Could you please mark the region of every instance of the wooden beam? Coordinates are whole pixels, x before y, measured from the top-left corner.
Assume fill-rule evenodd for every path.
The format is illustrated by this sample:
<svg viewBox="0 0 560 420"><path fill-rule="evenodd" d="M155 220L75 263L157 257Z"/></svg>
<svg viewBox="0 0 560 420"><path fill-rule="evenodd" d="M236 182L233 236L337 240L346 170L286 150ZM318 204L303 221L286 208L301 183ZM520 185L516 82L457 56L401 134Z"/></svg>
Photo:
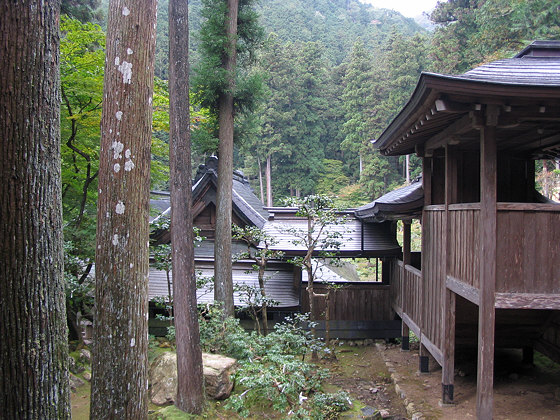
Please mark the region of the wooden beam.
<svg viewBox="0 0 560 420"><path fill-rule="evenodd" d="M401 315L402 320L416 336L420 339L421 335L422 335L421 332L420 328L406 313L402 312L402 317Z"/></svg>
<svg viewBox="0 0 560 420"><path fill-rule="evenodd" d="M425 150L427 151L437 149L446 145L449 141L449 140L455 136L463 134L473 128L472 121L469 114L466 114L437 134L428 140L425 144Z"/></svg>
<svg viewBox="0 0 560 420"><path fill-rule="evenodd" d="M420 341L422 345L426 348L440 366L443 364L443 354L441 350L426 336L422 334Z"/></svg>
<svg viewBox="0 0 560 420"><path fill-rule="evenodd" d="M403 277L404 273L405 266L410 264L411 258L411 225L410 221L403 221Z"/></svg>
<svg viewBox="0 0 560 420"><path fill-rule="evenodd" d="M500 309L523 309L560 310L560 294L547 294L525 293L496 293L495 298L495 308Z"/></svg>
<svg viewBox="0 0 560 420"><path fill-rule="evenodd" d="M470 103L465 103L455 102L451 100L444 98L440 98L435 101L435 109L437 112L452 113L461 113L471 111L472 107Z"/></svg>
<svg viewBox="0 0 560 420"><path fill-rule="evenodd" d="M487 125L481 129L480 145L481 155L481 203L480 226L480 292L478 344L477 385L477 419L482 420L491 420L493 416L493 384L494 362L495 326L495 300L497 232L497 156L496 129L494 125ZM487 124L493 124L497 116L497 107L488 105L487 110Z"/></svg>
<svg viewBox="0 0 560 420"><path fill-rule="evenodd" d="M449 290L462 297L474 304L478 306L480 302L479 290L476 288L468 284L453 277L448 275L446 281L446 286Z"/></svg>
<svg viewBox="0 0 560 420"><path fill-rule="evenodd" d="M516 203L498 202L497 207L498 211L525 211L554 212L560 212L560 204L548 203Z"/></svg>

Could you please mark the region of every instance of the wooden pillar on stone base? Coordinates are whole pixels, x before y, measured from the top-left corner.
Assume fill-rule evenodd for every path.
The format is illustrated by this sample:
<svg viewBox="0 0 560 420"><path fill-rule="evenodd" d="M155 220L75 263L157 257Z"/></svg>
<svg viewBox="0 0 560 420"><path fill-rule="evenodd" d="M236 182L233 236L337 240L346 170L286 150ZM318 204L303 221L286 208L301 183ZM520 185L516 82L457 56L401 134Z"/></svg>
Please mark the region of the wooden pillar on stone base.
<svg viewBox="0 0 560 420"><path fill-rule="evenodd" d="M478 341L477 388L477 419L482 420L491 420L493 416L493 384L494 362L495 326L495 302L497 215L497 156L496 127L499 110L497 106L488 105L486 112L486 125L482 127L480 142L481 164L481 186L480 193L481 197L480 224L480 291Z"/></svg>
<svg viewBox="0 0 560 420"><path fill-rule="evenodd" d="M403 259L402 274L403 284L406 280L406 266L411 264L411 221L403 221ZM402 341L401 350L409 350L409 329L407 325L402 321Z"/></svg>
<svg viewBox="0 0 560 420"><path fill-rule="evenodd" d="M420 373L429 373L429 364L430 356L429 352L423 344L420 344L419 355L419 369Z"/></svg>
<svg viewBox="0 0 560 420"><path fill-rule="evenodd" d="M455 294L445 287L442 291L443 313L443 323L442 328L444 333L442 350L443 354L442 375L442 404L452 404L454 396L454 369L455 347ZM450 261L452 257L450 253L452 239L451 224L451 219L448 205L456 203L457 199L457 157L456 152L452 146L447 145L445 149L445 228L443 241L446 244L444 252L444 260L446 276L450 274Z"/></svg>
<svg viewBox="0 0 560 420"><path fill-rule="evenodd" d="M423 157L423 179L424 201L425 206L432 204L431 194L432 164L432 157ZM420 335L418 338L422 343L422 337L424 329L424 323L425 311L430 310L424 307L427 285L426 279L424 275L426 269L421 269L421 302L422 308L420 312L420 318L418 321L420 328ZM427 349L420 343L419 356L419 371L422 373L429 373L429 358ZM427 226L426 215L423 211L422 230L422 248L423 250L427 249L428 244L426 239L427 235L425 230ZM422 267L426 267L424 260L426 254L423 251L422 256Z"/></svg>

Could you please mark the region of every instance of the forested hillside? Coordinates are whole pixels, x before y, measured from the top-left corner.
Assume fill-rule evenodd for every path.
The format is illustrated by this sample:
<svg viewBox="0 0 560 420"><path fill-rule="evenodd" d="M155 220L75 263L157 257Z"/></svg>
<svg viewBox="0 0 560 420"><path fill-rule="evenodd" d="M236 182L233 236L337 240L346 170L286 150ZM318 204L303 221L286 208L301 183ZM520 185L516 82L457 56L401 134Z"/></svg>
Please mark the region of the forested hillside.
<svg viewBox="0 0 560 420"><path fill-rule="evenodd" d="M375 124L382 126L392 113L386 110L388 105L400 105L403 100L395 102L395 97L405 98L424 65L412 64L408 58L395 69L385 57L391 54L411 55L414 61L422 61L428 34L412 20L390 10L377 9L354 0L273 1L259 2L257 9L267 40L261 49L257 67L251 70L264 75L267 89L257 114L238 120L236 165L254 180L257 188L259 175L264 178L268 162L275 204L280 204L282 197L320 192L347 196L343 205L354 205L368 200L402 182L404 174L401 162L396 159L370 159L371 146L369 140L375 136ZM163 79L167 78L167 56L166 43L167 0L160 2L156 73ZM190 2L191 42L191 61L195 70L199 57L199 37L201 0L194 0ZM210 134L213 123L203 120L193 138L200 160L215 149L216 142ZM384 97L388 91L383 82L393 70L403 72L413 71L408 81L400 80L396 83L407 92ZM364 113L374 106L384 111L372 121L364 121ZM376 176L360 184L360 168ZM355 44L362 46L365 56L355 57L353 51ZM357 60L365 60L365 73L360 75ZM364 78L367 83L360 86L358 80Z"/></svg>
<svg viewBox="0 0 560 420"><path fill-rule="evenodd" d="M390 10L373 8L356 0L268 0L259 2L257 9L267 40L258 53L257 66L244 71L261 74L267 85L259 111L236 121L236 168L244 170L258 188L259 175L264 178L268 166L272 185L274 204L280 204L282 197L320 192L339 195L343 205L353 206L372 199L403 183L408 172L411 177L419 174L419 164L413 156L408 170L403 159L381 157L373 148L371 142L406 102L422 70L459 74L481 63L510 56L534 39L560 38L558 0L451 0L439 4L430 17L436 28L433 32L424 31L415 21ZM193 106L198 113L193 126L194 167L216 149L215 123L199 106L194 95ZM164 97L168 66L167 33L167 0L160 0L158 10L156 74L162 81L159 85ZM199 61L199 33L203 0L189 0L191 74ZM155 136L165 142L168 134L160 129ZM101 11L109 0L102 0ZM92 20L101 13L89 14ZM165 163L165 159L159 158L156 162ZM157 186L166 187L160 180Z"/></svg>
<svg viewBox="0 0 560 420"><path fill-rule="evenodd" d="M259 3L258 9L266 40L258 52L256 65L242 71L263 77L266 86L257 111L236 120L235 169L242 169L260 192L260 177L266 198L266 173L270 176L273 204L280 205L285 196L318 193L338 195L341 206L353 207L368 201L404 183L406 178L405 158L384 158L370 144L407 101L422 71L461 73L481 63L512 55L534 39L560 39L560 0L451 0L438 6L431 17L436 26L435 32L428 32L396 12L375 9L353 0L267 0ZM62 161L64 220L67 254L80 256L66 261L67 271L77 274L92 263L93 251L90 239L94 230L99 146L99 123L102 106L104 29L103 17L109 0L80 2L66 0L62 9L76 19L62 19L61 60L62 97ZM152 188L167 188L168 91L167 86L167 0L161 0L158 11L155 94L154 99L154 134L152 148ZM197 95L192 95L193 169L216 150L215 121L201 106ZM202 0L190 0L191 71L194 75L198 63ZM544 191L554 191L558 184L558 163L539 163L538 172ZM412 155L408 173L412 177L419 174L419 161Z"/></svg>

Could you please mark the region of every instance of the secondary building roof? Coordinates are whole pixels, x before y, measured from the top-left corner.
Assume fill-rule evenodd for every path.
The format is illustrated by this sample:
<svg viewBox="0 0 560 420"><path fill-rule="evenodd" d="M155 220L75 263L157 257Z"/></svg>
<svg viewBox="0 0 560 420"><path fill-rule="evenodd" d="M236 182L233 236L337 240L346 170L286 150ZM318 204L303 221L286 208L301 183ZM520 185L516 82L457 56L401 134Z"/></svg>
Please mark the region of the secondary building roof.
<svg viewBox="0 0 560 420"><path fill-rule="evenodd" d="M325 232L322 237L331 232L341 233L339 249L327 248L322 251L337 251L336 255L342 257L379 257L399 254L401 249L396 239L396 233L389 222L372 224L364 223L355 216L353 211L340 212L340 217L345 219L343 223L325 226ZM308 226L305 218L296 216L297 208L268 208L271 215L263 228L266 233L278 242L270 248L284 251L287 256L300 256L306 254L307 248L300 239L306 235ZM313 256L318 256L320 252L316 251Z"/></svg>
<svg viewBox="0 0 560 420"><path fill-rule="evenodd" d="M424 202L424 192L422 186L422 179L418 178L409 185L392 191L380 197L374 201L358 208L355 212L356 217L365 222L383 222L389 220L403 220L417 218L421 215L422 209Z"/></svg>

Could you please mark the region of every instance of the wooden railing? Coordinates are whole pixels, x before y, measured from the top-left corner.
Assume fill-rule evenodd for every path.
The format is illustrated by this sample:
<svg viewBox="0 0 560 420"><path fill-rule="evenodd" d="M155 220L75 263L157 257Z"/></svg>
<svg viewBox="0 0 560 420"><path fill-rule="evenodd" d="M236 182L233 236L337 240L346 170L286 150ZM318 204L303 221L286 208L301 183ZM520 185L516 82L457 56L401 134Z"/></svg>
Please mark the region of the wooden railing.
<svg viewBox="0 0 560 420"><path fill-rule="evenodd" d="M522 203L497 203L497 214L496 293L511 293L556 294L560 293L560 205L552 204ZM476 289L479 289L480 249L480 203L454 204L449 206L449 246L447 250L449 261L448 276ZM428 223L423 232L431 239L425 243L429 245L423 262L431 268L427 270L437 270L436 266L444 266L445 249L435 242L443 243L445 225L445 206L427 206L426 216ZM431 273L429 278L434 278Z"/></svg>
<svg viewBox="0 0 560 420"><path fill-rule="evenodd" d="M445 229L445 206L427 206L424 216L423 227L423 243L422 270L425 279L425 284L423 293L422 318L423 333L437 348L442 349L442 318L443 302L442 298L445 287L445 266L444 262L445 254L445 246L442 239Z"/></svg>
<svg viewBox="0 0 560 420"><path fill-rule="evenodd" d="M447 274L473 287L478 288L479 284L480 228L479 229L480 213L480 204L477 203L473 204L458 204L449 206L450 227L449 256L449 269Z"/></svg>
<svg viewBox="0 0 560 420"><path fill-rule="evenodd" d="M420 270L406 264L404 273L403 292L403 312L407 314L411 319L416 320L420 318L422 310L422 299L421 276Z"/></svg>
<svg viewBox="0 0 560 420"><path fill-rule="evenodd" d="M405 265L404 276L403 278L403 261L395 259L391 269L391 295L393 304L396 309L401 312L399 315L408 317L416 324L420 324L420 317L422 313L422 296L421 271L414 267L409 265Z"/></svg>
<svg viewBox="0 0 560 420"><path fill-rule="evenodd" d="M496 292L544 294L560 294L560 205L548 204L510 203L498 203L497 248L497 269Z"/></svg>
<svg viewBox="0 0 560 420"><path fill-rule="evenodd" d="M329 306L329 315L331 320L347 320L351 321L376 320L392 320L393 318L390 301L390 286L386 284L373 282L359 282L351 283L349 282L335 292L331 290ZM318 297L314 299L315 307L315 320L321 320L325 319L326 301L324 297ZM302 312L309 312L309 297L306 289L307 283L303 282L301 296L301 302ZM318 294L323 294L327 293L327 286L319 283L314 283L314 292Z"/></svg>

